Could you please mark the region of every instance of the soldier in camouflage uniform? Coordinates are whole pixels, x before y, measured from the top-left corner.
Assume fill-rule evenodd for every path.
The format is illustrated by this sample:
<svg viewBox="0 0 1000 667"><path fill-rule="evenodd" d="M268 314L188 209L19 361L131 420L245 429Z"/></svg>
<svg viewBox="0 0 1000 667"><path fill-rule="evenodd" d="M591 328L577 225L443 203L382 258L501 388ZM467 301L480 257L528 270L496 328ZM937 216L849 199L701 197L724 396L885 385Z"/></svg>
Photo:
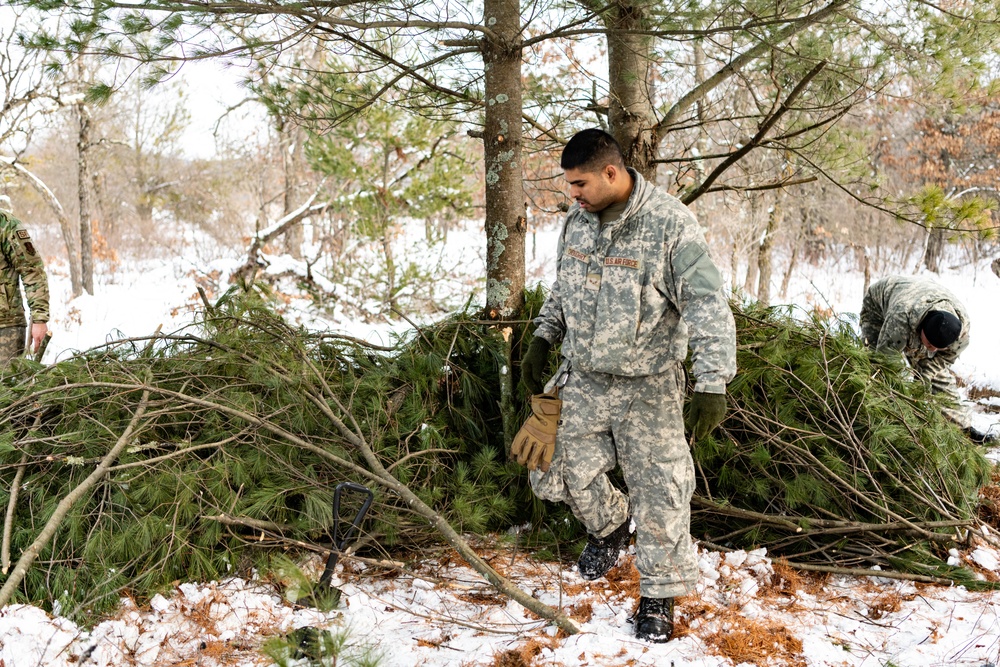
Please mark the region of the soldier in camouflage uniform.
<svg viewBox="0 0 1000 667"><path fill-rule="evenodd" d="M863 340L869 347L884 353L902 353L918 379L928 384L933 392L943 393L955 401L957 409L946 409L945 414L959 425L974 440L981 443L996 440L996 436L983 434L972 426L969 411L962 403L951 367L969 343L970 319L964 307L954 294L928 279L913 277L891 276L871 284L864 297L860 317Z"/></svg>
<svg viewBox="0 0 1000 667"><path fill-rule="evenodd" d="M668 641L673 631L673 598L693 591L699 570L690 534L690 501L695 483L693 463L685 438L682 412L685 390L683 362L691 345L695 383L691 414L695 435L704 435L720 423L726 410L725 390L736 371L734 318L722 290L721 275L710 258L703 233L692 213L678 200L625 167L620 147L608 133L594 129L575 134L564 150L561 163L576 204L569 210L559 243L557 279L536 321L535 334L522 361L522 377L528 390L538 394L550 346L562 341L562 364L548 384L561 386L562 410L551 468L530 472L531 485L538 498L566 502L590 534L577 566L585 579L599 579L615 564L620 550L628 544L634 519L641 598L634 622L637 637L656 642ZM620 464L628 490L627 495L611 484L607 473Z"/></svg>
<svg viewBox="0 0 1000 667"><path fill-rule="evenodd" d="M27 322L22 300L22 287L30 310L31 320L30 336L33 350L37 350L47 331L47 323L49 316L49 296L47 278L42 260L29 235L19 220L10 214L9 199L0 196L0 368L6 366L10 360L26 352Z"/></svg>

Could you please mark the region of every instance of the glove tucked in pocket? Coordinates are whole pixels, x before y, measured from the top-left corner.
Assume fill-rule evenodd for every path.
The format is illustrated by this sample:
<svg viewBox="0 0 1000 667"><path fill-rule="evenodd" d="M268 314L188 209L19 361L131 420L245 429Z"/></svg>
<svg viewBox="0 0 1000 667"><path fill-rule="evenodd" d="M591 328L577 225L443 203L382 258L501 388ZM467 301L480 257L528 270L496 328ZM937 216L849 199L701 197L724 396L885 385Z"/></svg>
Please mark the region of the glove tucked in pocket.
<svg viewBox="0 0 1000 667"><path fill-rule="evenodd" d="M532 413L515 436L511 448L511 458L531 470L539 469L544 472L548 472L554 452L556 435L560 416L562 401L556 392L547 394L536 394L531 397Z"/></svg>

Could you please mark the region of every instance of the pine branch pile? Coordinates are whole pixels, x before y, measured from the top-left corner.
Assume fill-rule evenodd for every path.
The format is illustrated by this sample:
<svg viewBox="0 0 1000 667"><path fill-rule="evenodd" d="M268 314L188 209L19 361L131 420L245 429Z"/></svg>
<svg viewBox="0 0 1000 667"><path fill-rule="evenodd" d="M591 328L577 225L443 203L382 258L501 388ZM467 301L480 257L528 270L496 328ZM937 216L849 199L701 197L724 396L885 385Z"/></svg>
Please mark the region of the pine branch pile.
<svg viewBox="0 0 1000 667"><path fill-rule="evenodd" d="M457 314L382 349L353 339L288 327L255 289L227 294L189 328L173 334L117 341L46 367L23 359L0 381L0 504L7 508L1 569L41 545L12 599L47 604L77 619L115 605L122 593L145 597L175 582L207 580L285 565L289 548L323 551L332 544L334 487L348 481L369 486L376 494L360 542L366 554L398 556L440 541L443 527L414 506L424 502L459 532L482 534L529 522L540 529L531 539L559 544L586 536L577 523L564 521L567 509L532 498L523 469L505 460L499 376L508 363L507 347L495 324ZM719 432L693 445L698 474L692 524L694 537L725 548L764 548L801 564L892 568L964 582L968 574L945 566L946 548L963 541L975 524L979 488L988 481L989 463L940 412L941 404L892 360L871 357L847 326L798 321L779 311L736 305L740 373L730 386L732 409ZM62 517L67 499L86 479L92 482ZM515 323L511 333L516 357L523 330ZM543 294L528 294L529 310L538 310ZM405 488L378 481L385 470ZM56 527L50 540L39 542L47 523ZM374 457L372 461L352 434L364 440Z"/></svg>
<svg viewBox="0 0 1000 667"><path fill-rule="evenodd" d="M501 363L492 330L457 315L388 350L344 338L289 328L254 292L222 298L197 325L174 334L118 341L47 367L24 361L4 378L0 398L0 503L8 509L4 571L31 544L60 502L95 469L130 423L135 423L130 442L97 485L71 507L12 599L53 603L71 616L114 605L125 591L143 595L176 581L208 580L267 566L268 558L293 544L330 547L334 487L345 480L370 486L376 494L364 528L364 541L381 549L417 548L438 537L398 496L374 485L370 465L330 418L341 420L363 435L383 466L460 531L481 532L506 524L514 509L500 485L505 467L501 434L493 388L482 378L495 378ZM137 411L143 391L149 391L144 413Z"/></svg>
<svg viewBox="0 0 1000 667"><path fill-rule="evenodd" d="M693 508L693 535L720 546L744 548L766 547L771 554L784 556L796 562L866 568L875 566L962 581L970 574L946 566L947 548L963 542L974 527L980 487L989 482L990 465L981 452L940 412L944 401L910 378L902 361L869 353L846 322L795 321L786 310L736 304L739 373L730 385L731 410L718 432L694 445L698 482Z"/></svg>

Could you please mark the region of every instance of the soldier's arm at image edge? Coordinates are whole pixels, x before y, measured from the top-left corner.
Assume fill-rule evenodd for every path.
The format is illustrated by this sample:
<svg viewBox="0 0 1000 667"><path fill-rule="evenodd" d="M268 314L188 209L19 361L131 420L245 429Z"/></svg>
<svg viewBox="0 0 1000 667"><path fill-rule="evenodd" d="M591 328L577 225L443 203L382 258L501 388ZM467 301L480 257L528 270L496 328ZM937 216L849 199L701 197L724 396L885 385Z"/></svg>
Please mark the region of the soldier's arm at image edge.
<svg viewBox="0 0 1000 667"><path fill-rule="evenodd" d="M870 349L875 349L877 345L882 324L882 320L870 309L866 297L866 302L863 306L859 314L859 326L861 334L861 340L863 345Z"/></svg>
<svg viewBox="0 0 1000 667"><path fill-rule="evenodd" d="M10 246L10 257L14 269L20 277L23 284L32 323L46 323L49 318L49 297L48 282L43 262L28 232L20 222L15 220L7 239Z"/></svg>

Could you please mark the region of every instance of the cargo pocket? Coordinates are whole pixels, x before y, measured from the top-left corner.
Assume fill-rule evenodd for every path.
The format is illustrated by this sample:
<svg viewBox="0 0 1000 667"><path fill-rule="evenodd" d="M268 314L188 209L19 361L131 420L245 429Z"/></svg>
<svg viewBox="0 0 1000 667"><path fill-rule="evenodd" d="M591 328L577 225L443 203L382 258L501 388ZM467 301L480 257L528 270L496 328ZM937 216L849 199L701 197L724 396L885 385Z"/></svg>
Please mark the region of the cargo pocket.
<svg viewBox="0 0 1000 667"><path fill-rule="evenodd" d="M564 461L558 450L558 440L557 449L550 467L547 473L537 469L529 473L529 482L535 496L541 499L556 502L563 502L567 496L563 474L564 468Z"/></svg>
<svg viewBox="0 0 1000 667"><path fill-rule="evenodd" d="M593 370L614 375L630 375L634 372L635 352L640 323L642 286L642 271L637 261L624 258L606 258L598 297L594 328L594 339L591 352ZM606 263L615 260L634 262L636 267Z"/></svg>
<svg viewBox="0 0 1000 667"><path fill-rule="evenodd" d="M693 461L684 435L682 411L682 395L683 369L678 365L661 375L646 378L634 390L636 397L629 414L628 446L630 450L627 463L626 480L630 488L643 494L647 502L663 510L680 510L687 507L695 486Z"/></svg>

